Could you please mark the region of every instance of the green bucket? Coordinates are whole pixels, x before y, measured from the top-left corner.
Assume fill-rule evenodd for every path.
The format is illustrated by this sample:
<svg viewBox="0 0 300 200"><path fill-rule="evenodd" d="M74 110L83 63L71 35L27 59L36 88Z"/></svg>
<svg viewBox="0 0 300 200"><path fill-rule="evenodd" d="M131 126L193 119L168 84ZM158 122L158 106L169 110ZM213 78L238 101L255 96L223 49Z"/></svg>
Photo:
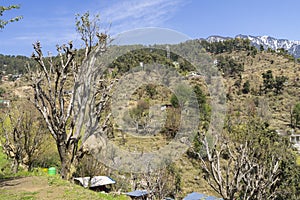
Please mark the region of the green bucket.
<svg viewBox="0 0 300 200"><path fill-rule="evenodd" d="M49 168L48 169L48 175L55 175L56 173L56 168L55 167L51 167Z"/></svg>

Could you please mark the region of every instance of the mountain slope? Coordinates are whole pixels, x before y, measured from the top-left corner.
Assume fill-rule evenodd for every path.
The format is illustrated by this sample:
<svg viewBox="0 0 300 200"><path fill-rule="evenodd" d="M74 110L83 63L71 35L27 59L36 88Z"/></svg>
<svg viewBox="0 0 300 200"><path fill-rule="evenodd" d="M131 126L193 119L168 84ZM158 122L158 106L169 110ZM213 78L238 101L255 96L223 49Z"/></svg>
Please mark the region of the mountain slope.
<svg viewBox="0 0 300 200"><path fill-rule="evenodd" d="M236 36L235 37L235 38L248 39L250 40L251 45L256 46L254 47L260 48L261 45L266 49L270 48L274 50L280 49L282 48L288 52L290 54L298 58L300 57L300 41L289 40L285 39L278 39L273 37L267 36L258 36L244 35L240 34ZM206 39L209 42L216 42L223 41L229 39L233 39L229 37L215 36L211 36Z"/></svg>

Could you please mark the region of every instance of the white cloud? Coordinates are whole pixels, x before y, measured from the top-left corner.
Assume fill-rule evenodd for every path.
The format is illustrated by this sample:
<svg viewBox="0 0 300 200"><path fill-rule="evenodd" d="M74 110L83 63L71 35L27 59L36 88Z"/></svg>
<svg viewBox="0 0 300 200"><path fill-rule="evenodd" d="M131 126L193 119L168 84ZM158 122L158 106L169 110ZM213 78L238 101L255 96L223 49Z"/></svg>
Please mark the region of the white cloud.
<svg viewBox="0 0 300 200"><path fill-rule="evenodd" d="M34 15L26 15L22 21L22 23L14 23L5 29L7 35L6 39L1 41L1 53L22 54L27 54L32 52L32 43L38 40L42 42L44 51L55 51L55 45L66 43L72 39L78 48L81 43L80 36L76 33L74 25L75 22L73 10L66 9L58 7L59 9L54 9L55 12L49 17L38 17ZM113 35L125 31L137 28L150 27L167 27L167 21L175 15L175 13L189 0L115 0L105 5L99 3L97 7L94 2L84 6L75 12L85 12L86 9L90 10L91 14L98 10L105 30L110 26L106 25L112 23L108 31ZM14 24L18 28L14 30Z"/></svg>
<svg viewBox="0 0 300 200"><path fill-rule="evenodd" d="M112 23L112 32L119 32L130 29L151 26L164 26L165 22L172 17L177 10L184 5L184 1L180 0L127 0L120 2L116 3L105 9L100 13L104 21Z"/></svg>

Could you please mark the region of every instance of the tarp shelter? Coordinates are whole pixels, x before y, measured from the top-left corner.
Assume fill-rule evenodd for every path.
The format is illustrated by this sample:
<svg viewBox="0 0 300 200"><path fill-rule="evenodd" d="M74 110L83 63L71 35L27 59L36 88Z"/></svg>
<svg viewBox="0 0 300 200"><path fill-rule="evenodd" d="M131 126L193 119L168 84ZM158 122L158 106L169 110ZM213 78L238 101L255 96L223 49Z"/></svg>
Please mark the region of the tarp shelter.
<svg viewBox="0 0 300 200"><path fill-rule="evenodd" d="M115 184L116 182L110 178L106 176L94 176L91 180L90 188L95 187L104 186L106 185ZM84 187L88 187L89 185L90 177L77 177L79 178L74 178L74 180L79 181L82 186Z"/></svg>
<svg viewBox="0 0 300 200"><path fill-rule="evenodd" d="M206 196L204 194L196 193L198 192L194 192L189 194L182 200L200 200L204 198Z"/></svg>
<svg viewBox="0 0 300 200"><path fill-rule="evenodd" d="M145 190L137 190L130 192L127 193L125 194L129 196L133 199L146 199L149 193Z"/></svg>
<svg viewBox="0 0 300 200"><path fill-rule="evenodd" d="M198 192L194 192L189 194L182 200L222 200L222 198L218 198L213 196L208 196L204 194L196 193Z"/></svg>

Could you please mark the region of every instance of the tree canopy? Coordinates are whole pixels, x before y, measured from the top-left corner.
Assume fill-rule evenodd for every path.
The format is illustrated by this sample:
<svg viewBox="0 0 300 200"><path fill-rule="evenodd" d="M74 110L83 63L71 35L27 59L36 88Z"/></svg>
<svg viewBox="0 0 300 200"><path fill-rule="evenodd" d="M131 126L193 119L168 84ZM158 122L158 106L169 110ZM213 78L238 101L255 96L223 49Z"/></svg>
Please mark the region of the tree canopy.
<svg viewBox="0 0 300 200"><path fill-rule="evenodd" d="M23 16L19 16L9 19L5 19L3 18L4 12L15 9L19 9L21 7L18 5L11 5L7 6L0 6L0 30L4 28L8 23L18 21L23 18L21 17Z"/></svg>

